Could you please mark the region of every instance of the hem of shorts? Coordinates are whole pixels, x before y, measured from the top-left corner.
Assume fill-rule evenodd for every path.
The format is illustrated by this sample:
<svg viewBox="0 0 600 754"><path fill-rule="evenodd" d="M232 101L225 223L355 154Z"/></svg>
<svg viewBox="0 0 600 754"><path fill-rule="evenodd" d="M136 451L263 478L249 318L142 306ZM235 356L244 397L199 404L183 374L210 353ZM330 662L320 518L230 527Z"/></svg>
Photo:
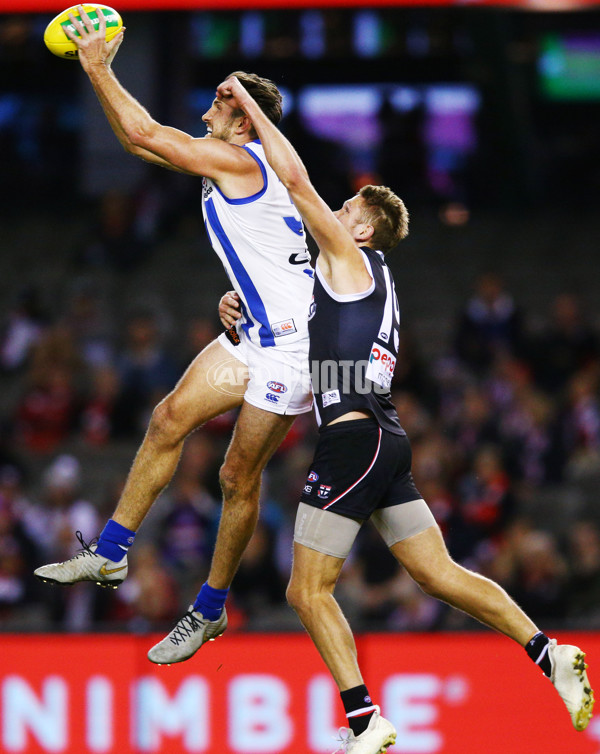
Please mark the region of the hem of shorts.
<svg viewBox="0 0 600 754"><path fill-rule="evenodd" d="M262 409L271 413L275 413L279 415L297 415L310 412L312 409L312 402L307 407L298 409L289 409L285 408L282 410L276 410L282 408L273 403L273 406L267 406L254 401L248 398L247 393L244 397L244 400L252 406Z"/></svg>
<svg viewBox="0 0 600 754"><path fill-rule="evenodd" d="M374 510L381 510L396 506L418 501L419 500L423 500L425 499L421 496L418 497L409 499L410 500L396 501L392 502L388 504L379 506Z"/></svg>
<svg viewBox="0 0 600 754"><path fill-rule="evenodd" d="M223 348L231 355L247 367L248 367L247 359L242 358L242 354L239 349L239 345L233 345L229 340L225 332L223 332L218 335L216 339Z"/></svg>
<svg viewBox="0 0 600 754"><path fill-rule="evenodd" d="M334 513L343 517L352 519L356 521L360 521L364 523L369 520L370 514L366 518L359 514L354 511L348 511L344 509L339 509L337 508L334 510L330 508L325 508L301 496L300 500L304 503L311 506L324 511Z"/></svg>

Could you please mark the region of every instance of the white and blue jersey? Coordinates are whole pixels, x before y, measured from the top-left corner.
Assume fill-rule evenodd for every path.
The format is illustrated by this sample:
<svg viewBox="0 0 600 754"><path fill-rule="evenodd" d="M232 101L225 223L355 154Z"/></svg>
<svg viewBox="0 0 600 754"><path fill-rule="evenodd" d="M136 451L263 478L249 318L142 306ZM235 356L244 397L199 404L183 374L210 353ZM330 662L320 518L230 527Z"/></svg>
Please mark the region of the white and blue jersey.
<svg viewBox="0 0 600 754"><path fill-rule="evenodd" d="M263 176L263 188L255 194L246 198L232 199L225 196L213 180L203 178L203 214L209 238L241 300L242 317L239 326L253 344L263 347L284 346L308 338L308 315L313 285L313 275L302 221L286 189L266 160L263 147L258 139L242 146L256 161Z"/></svg>

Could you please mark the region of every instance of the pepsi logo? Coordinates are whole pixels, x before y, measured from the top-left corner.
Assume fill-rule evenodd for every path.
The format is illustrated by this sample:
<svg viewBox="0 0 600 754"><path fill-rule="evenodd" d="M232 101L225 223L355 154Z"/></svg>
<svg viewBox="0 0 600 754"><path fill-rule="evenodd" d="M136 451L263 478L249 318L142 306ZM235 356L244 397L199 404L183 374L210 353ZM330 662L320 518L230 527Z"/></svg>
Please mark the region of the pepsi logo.
<svg viewBox="0 0 600 754"><path fill-rule="evenodd" d="M275 381L269 381L267 384L267 388L273 392L281 394L286 393L288 388L283 384L279 382Z"/></svg>

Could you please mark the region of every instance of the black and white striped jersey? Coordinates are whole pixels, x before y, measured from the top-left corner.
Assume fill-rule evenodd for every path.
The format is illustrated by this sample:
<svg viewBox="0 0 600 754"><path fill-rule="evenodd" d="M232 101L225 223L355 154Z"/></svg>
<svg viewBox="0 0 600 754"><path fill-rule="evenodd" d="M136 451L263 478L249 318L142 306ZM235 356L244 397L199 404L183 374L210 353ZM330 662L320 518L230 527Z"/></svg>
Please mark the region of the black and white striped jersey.
<svg viewBox="0 0 600 754"><path fill-rule="evenodd" d="M314 297L309 319L311 376L318 424L325 425L349 411L371 411L382 428L399 435L405 434L391 399L390 388L398 353L400 313L393 278L381 252L363 246L360 250L373 281L369 289L361 293L340 295L332 291L316 266Z"/></svg>

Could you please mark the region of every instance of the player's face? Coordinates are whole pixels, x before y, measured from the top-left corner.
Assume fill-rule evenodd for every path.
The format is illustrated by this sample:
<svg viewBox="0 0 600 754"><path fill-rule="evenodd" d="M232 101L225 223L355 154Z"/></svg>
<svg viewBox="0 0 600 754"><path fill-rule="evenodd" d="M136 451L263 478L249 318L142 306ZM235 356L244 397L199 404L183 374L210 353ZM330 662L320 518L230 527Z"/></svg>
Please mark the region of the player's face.
<svg viewBox="0 0 600 754"><path fill-rule="evenodd" d="M218 98L215 98L210 108L202 117L203 122L207 125L207 133L205 138L214 138L229 142L233 136L234 124L233 108Z"/></svg>
<svg viewBox="0 0 600 754"><path fill-rule="evenodd" d="M354 237L357 226L362 225L363 207L363 198L357 195L345 202L341 209L333 213L342 224Z"/></svg>

